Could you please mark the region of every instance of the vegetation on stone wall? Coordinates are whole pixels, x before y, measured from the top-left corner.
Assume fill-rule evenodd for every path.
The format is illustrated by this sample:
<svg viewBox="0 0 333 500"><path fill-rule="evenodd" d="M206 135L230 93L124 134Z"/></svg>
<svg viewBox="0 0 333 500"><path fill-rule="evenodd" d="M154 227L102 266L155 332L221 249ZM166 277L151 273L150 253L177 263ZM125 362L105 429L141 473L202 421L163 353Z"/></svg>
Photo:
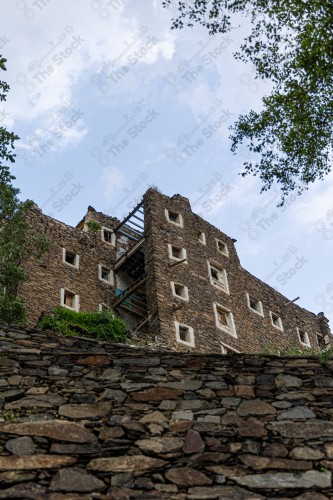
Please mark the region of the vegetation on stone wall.
<svg viewBox="0 0 333 500"><path fill-rule="evenodd" d="M33 205L32 201L21 202L18 197L20 190L12 185L12 181L16 178L11 174L9 167L3 163L14 162L16 156L13 152L15 141L20 138L13 133L7 131L4 127L0 127L0 322L8 324L12 323L21 324L25 321L25 306L17 296L19 286L27 277L21 264L23 260L33 256L39 258L44 252L48 250L49 244L45 237L37 235L29 225L25 216L27 212ZM5 101L9 86L6 82L0 80L0 101ZM6 60L0 56L0 70L6 71Z"/></svg>
<svg viewBox="0 0 333 500"><path fill-rule="evenodd" d="M50 314L45 316L39 321L37 326L43 330L48 329L67 335L78 336L85 336L99 340L103 340L111 342L126 342L127 325L120 319L116 317L112 311L100 312L77 312L62 307L58 307Z"/></svg>

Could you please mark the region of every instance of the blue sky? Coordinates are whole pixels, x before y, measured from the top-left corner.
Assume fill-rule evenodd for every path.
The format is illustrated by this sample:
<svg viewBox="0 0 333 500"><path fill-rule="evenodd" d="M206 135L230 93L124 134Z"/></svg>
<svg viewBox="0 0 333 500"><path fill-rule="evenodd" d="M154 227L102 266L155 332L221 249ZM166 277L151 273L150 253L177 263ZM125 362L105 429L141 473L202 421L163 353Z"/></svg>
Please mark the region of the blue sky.
<svg viewBox="0 0 333 500"><path fill-rule="evenodd" d="M234 60L232 54L250 27L246 20L240 20L241 26L226 36L209 37L198 25L194 30L170 31L172 11L163 9L161 0L27 0L18 2L3 0L0 24L0 51L7 59L7 73L1 77L11 84L9 98L0 106L0 123L16 132L22 138L17 145L18 158L13 170L23 198L33 199L46 213L73 226L82 218L89 204L98 210L121 218L127 214L150 185L158 186L167 196L179 193L189 198L194 211L238 241L236 245L243 267L291 299L301 296L298 304L316 313L322 311L333 320L333 275L332 264L333 234L333 175L314 185L302 197L290 196L285 208L277 208L280 193L276 189L261 195L257 178L240 176L243 161L250 157L244 146L234 156L230 152L229 127L241 113L261 108L261 98L271 90L270 82L255 81L252 67Z"/></svg>

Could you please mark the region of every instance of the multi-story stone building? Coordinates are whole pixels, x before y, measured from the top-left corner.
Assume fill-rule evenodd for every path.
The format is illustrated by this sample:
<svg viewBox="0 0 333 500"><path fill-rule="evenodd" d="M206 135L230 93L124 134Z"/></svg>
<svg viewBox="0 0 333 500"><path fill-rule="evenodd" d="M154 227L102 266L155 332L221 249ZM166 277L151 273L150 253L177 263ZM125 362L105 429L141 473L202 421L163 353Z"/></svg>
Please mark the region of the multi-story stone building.
<svg viewBox="0 0 333 500"><path fill-rule="evenodd" d="M168 197L150 188L145 194L141 203L122 221L95 211L91 206L81 222L73 228L42 214L37 206L30 214L31 222L40 233L44 233L51 243L50 253L39 260L31 259L24 265L30 279L21 286L19 293L26 303L29 324L34 325L43 312L48 312L59 305L79 311L93 311L110 308L126 321L134 336L160 347L181 351L190 350L201 352L259 352L271 344L283 350L290 346L303 347L324 347L332 342L328 321L321 312L317 315L302 308L242 268L235 247L234 240L191 211L189 200L179 195ZM90 224L92 220L99 224Z"/></svg>

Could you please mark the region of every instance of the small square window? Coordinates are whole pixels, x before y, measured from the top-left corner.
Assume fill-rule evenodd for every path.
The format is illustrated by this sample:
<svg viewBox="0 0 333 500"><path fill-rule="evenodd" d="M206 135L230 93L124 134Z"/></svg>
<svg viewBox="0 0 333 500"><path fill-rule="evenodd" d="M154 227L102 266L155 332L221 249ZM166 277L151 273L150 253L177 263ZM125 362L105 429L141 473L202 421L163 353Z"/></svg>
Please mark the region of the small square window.
<svg viewBox="0 0 333 500"><path fill-rule="evenodd" d="M247 293L247 297L248 305L249 309L253 311L262 316L263 316L263 309L261 301L258 300L251 296Z"/></svg>
<svg viewBox="0 0 333 500"><path fill-rule="evenodd" d="M104 266L100 265L99 266L99 279L106 282L114 284L113 283L113 275L112 271Z"/></svg>
<svg viewBox="0 0 333 500"><path fill-rule="evenodd" d="M176 340L181 343L192 347L195 347L194 336L193 328L187 325L178 323L179 322L175 322L176 334Z"/></svg>
<svg viewBox="0 0 333 500"><path fill-rule="evenodd" d="M270 311L271 321L272 325L276 328L282 331L283 331L283 326L282 321L280 317L274 313Z"/></svg>
<svg viewBox="0 0 333 500"><path fill-rule="evenodd" d="M107 228L103 227L101 229L102 240L107 243L111 245L115 246L116 234L111 230Z"/></svg>
<svg viewBox="0 0 333 500"><path fill-rule="evenodd" d="M109 308L105 303L101 303L100 305L99 303L99 311L102 312L106 312L110 309Z"/></svg>
<svg viewBox="0 0 333 500"><path fill-rule="evenodd" d="M208 262L210 280L213 285L216 286L224 291L229 294L229 290L228 286L227 275L225 269L221 268L220 269L212 265Z"/></svg>
<svg viewBox="0 0 333 500"><path fill-rule="evenodd" d="M179 283L177 283L171 282L172 293L174 297L176 297L182 299L186 301L190 301L189 300L188 288L185 286Z"/></svg>
<svg viewBox="0 0 333 500"><path fill-rule="evenodd" d="M214 302L213 306L216 326L220 329L236 338L237 338L237 335L234 322L233 315L229 310L218 304Z"/></svg>
<svg viewBox="0 0 333 500"><path fill-rule="evenodd" d="M168 250L169 258L173 260L179 261L183 260L187 258L186 250L184 248L174 245L168 244Z"/></svg>
<svg viewBox="0 0 333 500"><path fill-rule="evenodd" d="M206 240L205 233L201 232L199 232L198 235L198 241L205 245L206 245Z"/></svg>
<svg viewBox="0 0 333 500"><path fill-rule="evenodd" d="M79 255L67 250L68 249L63 248L62 251L62 256L63 262L71 266L72 267L78 268L79 266Z"/></svg>
<svg viewBox="0 0 333 500"><path fill-rule="evenodd" d="M310 343L308 333L304 331L297 328L298 336L300 343L308 347L310 347Z"/></svg>
<svg viewBox="0 0 333 500"><path fill-rule="evenodd" d="M322 335L316 334L316 340L317 346L321 348L325 348L325 340L323 336Z"/></svg>
<svg viewBox="0 0 333 500"><path fill-rule="evenodd" d="M166 219L170 222L180 227L183 227L183 220L182 215L176 212L166 209L165 210Z"/></svg>
<svg viewBox="0 0 333 500"><path fill-rule="evenodd" d="M79 296L70 291L66 289L61 289L61 306L62 306L69 309L77 311L79 310Z"/></svg>
<svg viewBox="0 0 333 500"><path fill-rule="evenodd" d="M217 239L216 240L217 248L220 253L228 257L229 255L228 249L226 244L223 242Z"/></svg>

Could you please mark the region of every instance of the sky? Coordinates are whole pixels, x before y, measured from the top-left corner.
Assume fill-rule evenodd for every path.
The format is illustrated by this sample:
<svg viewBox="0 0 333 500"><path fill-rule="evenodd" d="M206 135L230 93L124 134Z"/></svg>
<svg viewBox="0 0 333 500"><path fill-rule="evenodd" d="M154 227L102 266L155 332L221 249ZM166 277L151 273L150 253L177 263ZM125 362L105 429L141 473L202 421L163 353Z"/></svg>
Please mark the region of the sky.
<svg viewBox="0 0 333 500"><path fill-rule="evenodd" d="M12 170L23 199L33 199L45 213L70 225L77 225L89 206L122 220L138 202L149 186L156 186L168 196L178 193L190 199L192 210L237 241L236 246L242 266L292 300L299 296L297 303L315 313L322 312L333 322L333 174L314 184L303 196L290 195L284 207L278 209L279 191L275 188L262 194L258 178L241 176L243 162L251 157L244 145L233 155L230 151L229 128L241 114L261 109L261 99L272 89L270 81L255 80L254 68L232 57L249 29L249 20L239 18L239 26L228 35L211 36L198 25L191 29L171 30L171 20L177 13L174 1L169 9L162 8L162 0L2 0L0 26L0 51L7 60L7 71L0 76L12 86L7 101L0 103L0 125L14 131L21 138L16 144L17 160Z"/></svg>

